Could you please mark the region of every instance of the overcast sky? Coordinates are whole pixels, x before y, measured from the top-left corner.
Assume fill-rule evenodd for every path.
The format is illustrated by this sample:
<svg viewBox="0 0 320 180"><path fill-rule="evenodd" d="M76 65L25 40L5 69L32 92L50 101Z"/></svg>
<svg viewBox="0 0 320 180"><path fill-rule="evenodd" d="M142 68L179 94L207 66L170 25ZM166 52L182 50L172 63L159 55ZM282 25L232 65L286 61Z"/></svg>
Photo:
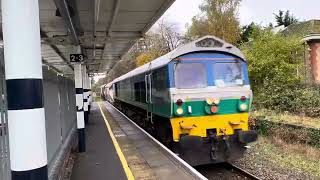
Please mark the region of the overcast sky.
<svg viewBox="0 0 320 180"><path fill-rule="evenodd" d="M241 5L239 11L239 16L241 25L245 25L250 23L253 21L257 23L262 25L266 25L270 22L274 23L274 17L273 13L277 13L279 9L284 10L288 10L296 16L300 20L316 19L320 19L320 0L242 0ZM178 25L179 31L185 32L185 26L188 22L190 25L192 17L200 12L198 7L204 0L177 0L167 11L162 18L163 18L167 21L174 23Z"/></svg>

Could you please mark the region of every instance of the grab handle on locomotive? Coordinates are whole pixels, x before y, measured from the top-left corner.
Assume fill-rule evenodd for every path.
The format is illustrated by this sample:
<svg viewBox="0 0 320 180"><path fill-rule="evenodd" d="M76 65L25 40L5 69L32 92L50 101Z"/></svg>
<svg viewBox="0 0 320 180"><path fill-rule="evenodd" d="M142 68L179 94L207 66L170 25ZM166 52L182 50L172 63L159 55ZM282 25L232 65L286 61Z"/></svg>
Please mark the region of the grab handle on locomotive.
<svg viewBox="0 0 320 180"><path fill-rule="evenodd" d="M146 92L145 90L146 99L146 103L148 103L148 85L147 76L149 75L145 75L145 86Z"/></svg>
<svg viewBox="0 0 320 180"><path fill-rule="evenodd" d="M152 103L152 89L151 78L151 74L148 75L149 85L149 102Z"/></svg>

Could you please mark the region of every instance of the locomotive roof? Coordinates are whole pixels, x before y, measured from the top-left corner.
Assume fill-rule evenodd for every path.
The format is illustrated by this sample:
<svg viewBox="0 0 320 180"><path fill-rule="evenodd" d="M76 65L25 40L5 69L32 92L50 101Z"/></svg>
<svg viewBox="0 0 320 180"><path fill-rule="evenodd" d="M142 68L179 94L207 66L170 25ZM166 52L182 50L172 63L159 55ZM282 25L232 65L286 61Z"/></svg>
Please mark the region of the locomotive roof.
<svg viewBox="0 0 320 180"><path fill-rule="evenodd" d="M194 52L208 51L223 52L229 54L235 55L243 60L245 60L244 56L240 50L236 47L226 42L225 41L214 36L205 36L196 40L181 46L170 52L154 60L135 69L115 79L111 82L107 84L107 87L114 83L133 76L164 66L174 59L182 55ZM204 47L198 44L205 41L203 40L210 40L214 43L213 46L209 47Z"/></svg>

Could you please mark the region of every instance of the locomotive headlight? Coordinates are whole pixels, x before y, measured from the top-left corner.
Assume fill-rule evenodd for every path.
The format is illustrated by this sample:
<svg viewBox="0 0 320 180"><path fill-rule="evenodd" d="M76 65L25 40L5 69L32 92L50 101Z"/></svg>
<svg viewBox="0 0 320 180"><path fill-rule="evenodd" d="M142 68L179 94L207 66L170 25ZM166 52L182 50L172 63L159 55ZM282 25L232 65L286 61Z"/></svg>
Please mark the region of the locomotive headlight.
<svg viewBox="0 0 320 180"><path fill-rule="evenodd" d="M213 102L216 106L217 105L220 103L220 99L217 98L213 100Z"/></svg>
<svg viewBox="0 0 320 180"><path fill-rule="evenodd" d="M178 115L182 115L184 112L185 111L181 108L178 108L176 111L177 116Z"/></svg>
<svg viewBox="0 0 320 180"><path fill-rule="evenodd" d="M240 104L239 106L239 110L242 111L246 111L248 109L248 105L246 104Z"/></svg>
<svg viewBox="0 0 320 180"><path fill-rule="evenodd" d="M207 97L206 102L208 105L212 105L214 102L215 101L211 98L208 98Z"/></svg>

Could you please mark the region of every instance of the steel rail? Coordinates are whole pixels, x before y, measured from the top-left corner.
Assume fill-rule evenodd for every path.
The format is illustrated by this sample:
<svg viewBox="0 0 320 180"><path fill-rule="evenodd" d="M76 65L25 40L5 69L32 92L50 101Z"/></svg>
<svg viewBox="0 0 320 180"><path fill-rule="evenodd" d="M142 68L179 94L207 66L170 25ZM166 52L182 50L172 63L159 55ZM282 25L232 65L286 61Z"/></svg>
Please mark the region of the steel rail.
<svg viewBox="0 0 320 180"><path fill-rule="evenodd" d="M241 168L238 166L232 163L227 163L231 168L239 172L247 177L251 179L257 180L261 180L262 179L258 177L247 171L242 168Z"/></svg>

